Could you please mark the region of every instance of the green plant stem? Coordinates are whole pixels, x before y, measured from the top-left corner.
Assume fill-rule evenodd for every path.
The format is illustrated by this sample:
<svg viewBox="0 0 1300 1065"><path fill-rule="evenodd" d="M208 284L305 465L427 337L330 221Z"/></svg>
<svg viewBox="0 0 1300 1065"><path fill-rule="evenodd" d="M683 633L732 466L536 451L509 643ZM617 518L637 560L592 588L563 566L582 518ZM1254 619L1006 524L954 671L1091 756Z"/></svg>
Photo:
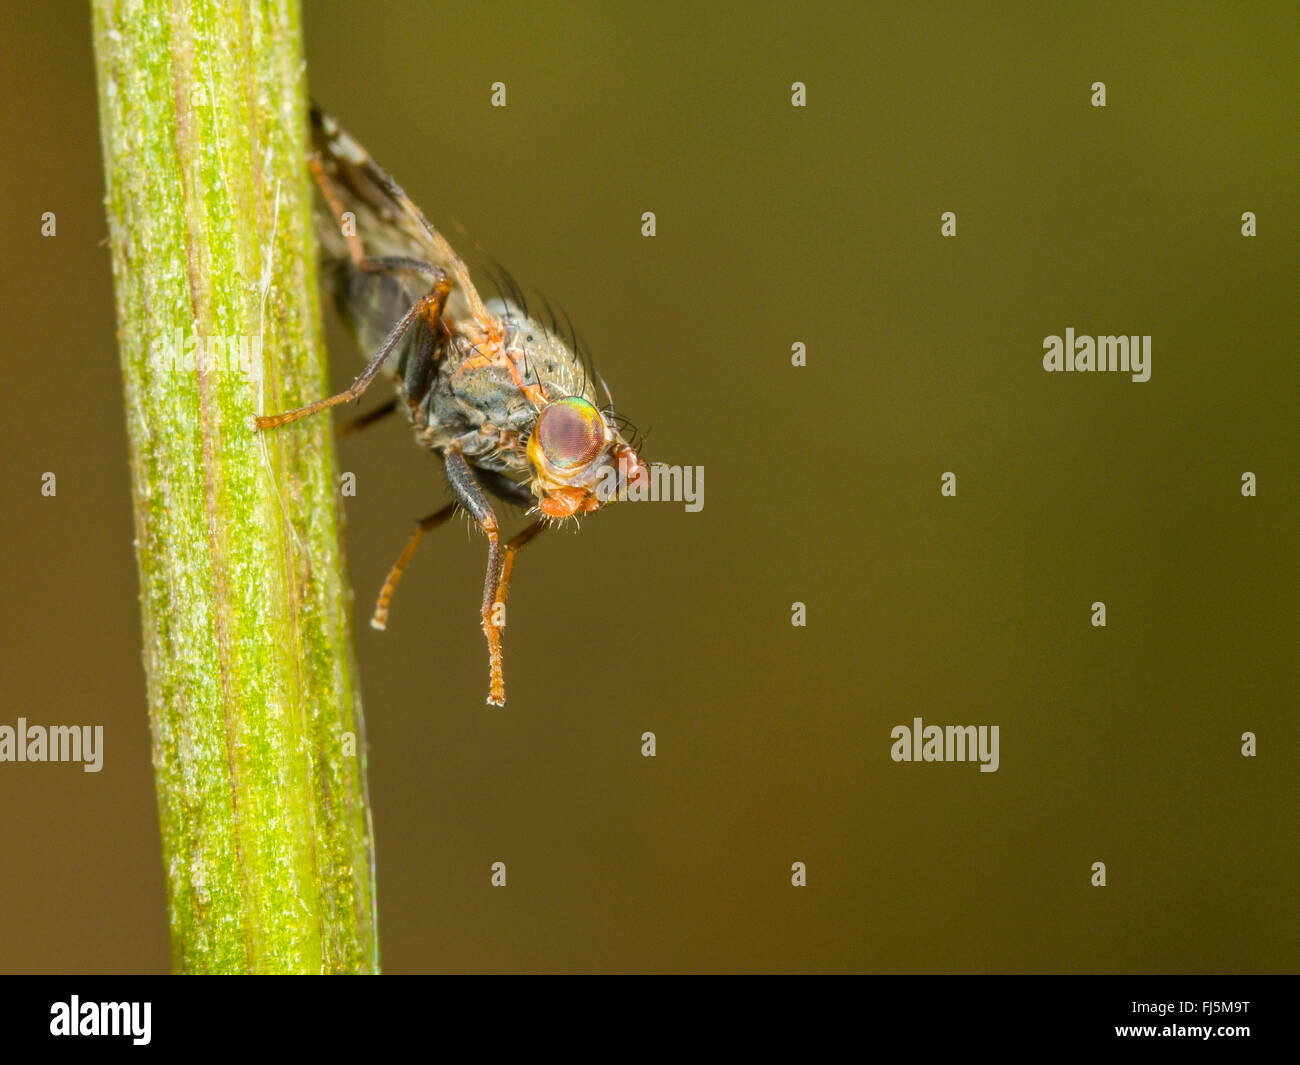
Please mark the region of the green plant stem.
<svg viewBox="0 0 1300 1065"><path fill-rule="evenodd" d="M377 970L372 841L365 783L365 750L340 539L334 449L325 417L259 435L250 424L253 414L286 409L326 394L307 170L303 63L298 0L92 0L110 241L130 449L148 697L174 966L180 972L364 972Z"/></svg>

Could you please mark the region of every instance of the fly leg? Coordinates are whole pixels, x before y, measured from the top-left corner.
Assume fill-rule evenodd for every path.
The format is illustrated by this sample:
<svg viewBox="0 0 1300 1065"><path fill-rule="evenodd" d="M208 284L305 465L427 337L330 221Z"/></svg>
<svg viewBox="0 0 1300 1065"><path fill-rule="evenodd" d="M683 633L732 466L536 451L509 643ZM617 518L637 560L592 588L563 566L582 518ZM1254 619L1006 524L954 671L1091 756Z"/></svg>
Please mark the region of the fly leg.
<svg viewBox="0 0 1300 1065"><path fill-rule="evenodd" d="M371 622L372 627L379 630L386 629L390 603L397 585L424 535L446 521L455 511L460 504L454 501L419 521L397 561L392 568L380 593ZM508 542L503 553L502 575L495 601L504 609L515 553L545 527L545 522L539 519ZM507 502L526 507L532 502L532 495L527 488L491 471L480 471L479 475L487 489ZM368 419L389 412L382 409L358 421L364 422Z"/></svg>
<svg viewBox="0 0 1300 1065"><path fill-rule="evenodd" d="M517 552L541 532L546 526L546 519L538 519L524 529L508 542L505 549L502 570L494 605L494 613L501 618L503 628L505 623L505 608L509 585Z"/></svg>
<svg viewBox="0 0 1300 1065"><path fill-rule="evenodd" d="M435 332L441 328L441 316L453 283L446 273L439 270L439 279L429 293L419 299L395 325L377 352L347 390L292 410L256 418L257 428L264 430L295 421L331 407L359 398L379 374L387 358L411 326L420 318L425 318Z"/></svg>
<svg viewBox="0 0 1300 1065"><path fill-rule="evenodd" d="M460 449L453 444L445 451L444 460L447 477L454 494L488 539L489 549L481 614L482 626L488 643L490 672L490 688L487 701L490 705L503 706L505 700L501 648L501 634L493 615L499 583L503 554L496 515Z"/></svg>
<svg viewBox="0 0 1300 1065"><path fill-rule="evenodd" d="M359 265L366 257L361 239L353 227L346 228L341 224L345 212L343 203L327 173L319 152L314 152L308 159L308 167L334 219L340 223L340 232L347 244L349 255L355 264Z"/></svg>
<svg viewBox="0 0 1300 1065"><path fill-rule="evenodd" d="M505 607L516 553L546 527L546 519L538 519L524 529L508 542L504 550L500 579L493 607L493 618L500 621L500 628L505 626ZM495 471L480 471L477 479L493 494L508 503L527 509L535 503L535 498L527 486L514 481Z"/></svg>
<svg viewBox="0 0 1300 1065"><path fill-rule="evenodd" d="M399 558L392 568L380 593L371 622L372 627L379 630L386 628L390 602L400 578L410 562L424 534L446 521L454 512L459 504L451 503L421 520L412 534Z"/></svg>
<svg viewBox="0 0 1300 1065"><path fill-rule="evenodd" d="M504 566L513 564L514 553L538 531L530 527L503 547L500 541L498 523L493 509L462 452L454 445L447 449L444 459L448 481L459 502L470 515L488 539L489 549L481 613L482 626L488 643L490 672L490 687L487 701L489 705L504 706L505 700L501 645L501 628L504 623L504 592L508 585L508 575L502 580Z"/></svg>

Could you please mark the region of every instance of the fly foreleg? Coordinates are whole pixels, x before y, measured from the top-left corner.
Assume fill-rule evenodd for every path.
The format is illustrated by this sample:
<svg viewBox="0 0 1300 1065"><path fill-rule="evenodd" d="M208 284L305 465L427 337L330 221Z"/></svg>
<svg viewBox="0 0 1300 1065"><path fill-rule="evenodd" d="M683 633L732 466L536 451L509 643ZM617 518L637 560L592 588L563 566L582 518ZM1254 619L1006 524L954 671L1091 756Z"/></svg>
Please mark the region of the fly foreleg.
<svg viewBox="0 0 1300 1065"><path fill-rule="evenodd" d="M524 529L509 541L505 548L501 576L495 599L494 609L504 621L504 613L515 557L518 551L542 531L546 525L545 519L539 519Z"/></svg>
<svg viewBox="0 0 1300 1065"><path fill-rule="evenodd" d="M504 550L501 575L493 610L503 620L509 585L517 552L543 530L547 524L545 519L538 519L524 529L508 542ZM516 482L499 473L488 471L480 471L477 478L487 490L507 502L525 509L531 507L535 500L527 485Z"/></svg>
<svg viewBox="0 0 1300 1065"><path fill-rule="evenodd" d="M447 449L444 459L449 484L460 503L488 539L489 549L481 613L482 626L488 643L490 672L490 686L487 701L490 705L503 706L505 702L501 644L501 629L504 625L504 603L501 595L503 566L507 557L513 558L512 544L504 546L500 542L497 518L481 486L460 449L453 445Z"/></svg>

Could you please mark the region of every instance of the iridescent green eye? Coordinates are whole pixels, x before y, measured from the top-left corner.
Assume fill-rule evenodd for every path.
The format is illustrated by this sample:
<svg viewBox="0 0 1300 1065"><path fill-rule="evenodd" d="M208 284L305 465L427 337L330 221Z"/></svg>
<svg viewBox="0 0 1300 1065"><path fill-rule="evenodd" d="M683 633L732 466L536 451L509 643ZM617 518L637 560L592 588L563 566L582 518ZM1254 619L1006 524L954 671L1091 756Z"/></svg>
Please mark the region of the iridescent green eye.
<svg viewBox="0 0 1300 1065"><path fill-rule="evenodd" d="M589 402L579 397L568 397L550 404L539 415L536 427L536 440L547 461L558 470L573 470L589 463L599 454L605 443L605 426L599 411Z"/></svg>

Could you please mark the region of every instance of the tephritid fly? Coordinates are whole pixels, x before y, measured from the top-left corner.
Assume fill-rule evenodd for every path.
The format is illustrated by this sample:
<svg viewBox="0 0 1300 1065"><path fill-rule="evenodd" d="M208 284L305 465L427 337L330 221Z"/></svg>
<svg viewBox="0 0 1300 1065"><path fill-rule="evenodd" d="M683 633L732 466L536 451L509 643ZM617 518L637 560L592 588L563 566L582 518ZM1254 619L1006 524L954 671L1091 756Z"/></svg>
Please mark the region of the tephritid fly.
<svg viewBox="0 0 1300 1065"><path fill-rule="evenodd" d="M422 535L462 507L488 539L489 551L481 618L489 649L490 677L488 704L505 705L500 636L515 553L547 525L598 510L650 475L601 381L606 403L598 406L596 384L573 339L566 343L551 313L548 325L530 316L522 298L507 279L510 295L485 302L474 287L464 262L392 179L334 119L313 106L310 168L322 194L317 216L330 280L339 307L364 351L374 354L349 389L300 408L257 418L258 429L271 429L360 397L382 371L395 377L397 397L363 423L399 407L406 413L420 443L441 456L455 501L420 521L380 593L372 625L385 628L390 598ZM497 519L486 493L526 508L537 518L507 543L500 542Z"/></svg>

